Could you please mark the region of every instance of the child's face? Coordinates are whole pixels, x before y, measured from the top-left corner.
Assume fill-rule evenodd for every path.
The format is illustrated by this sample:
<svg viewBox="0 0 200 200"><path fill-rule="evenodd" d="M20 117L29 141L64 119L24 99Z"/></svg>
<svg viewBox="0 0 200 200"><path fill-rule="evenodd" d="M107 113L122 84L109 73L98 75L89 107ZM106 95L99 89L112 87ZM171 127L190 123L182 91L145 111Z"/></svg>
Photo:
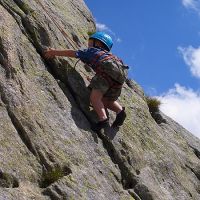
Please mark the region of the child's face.
<svg viewBox="0 0 200 200"><path fill-rule="evenodd" d="M104 47L103 43L101 41L97 40L95 40L95 46L102 47ZM94 43L94 39L89 39L88 43L88 47L93 47Z"/></svg>
<svg viewBox="0 0 200 200"><path fill-rule="evenodd" d="M93 39L89 39L88 43L88 47L93 47Z"/></svg>

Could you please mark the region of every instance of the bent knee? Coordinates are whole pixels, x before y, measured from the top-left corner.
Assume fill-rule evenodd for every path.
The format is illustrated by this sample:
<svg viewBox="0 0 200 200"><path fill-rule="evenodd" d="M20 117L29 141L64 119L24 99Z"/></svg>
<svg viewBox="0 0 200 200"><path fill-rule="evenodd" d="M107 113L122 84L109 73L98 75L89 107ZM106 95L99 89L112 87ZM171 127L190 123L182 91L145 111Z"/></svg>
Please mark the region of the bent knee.
<svg viewBox="0 0 200 200"><path fill-rule="evenodd" d="M103 94L100 90L92 89L90 96L90 101L92 102L100 100L102 100L103 96Z"/></svg>

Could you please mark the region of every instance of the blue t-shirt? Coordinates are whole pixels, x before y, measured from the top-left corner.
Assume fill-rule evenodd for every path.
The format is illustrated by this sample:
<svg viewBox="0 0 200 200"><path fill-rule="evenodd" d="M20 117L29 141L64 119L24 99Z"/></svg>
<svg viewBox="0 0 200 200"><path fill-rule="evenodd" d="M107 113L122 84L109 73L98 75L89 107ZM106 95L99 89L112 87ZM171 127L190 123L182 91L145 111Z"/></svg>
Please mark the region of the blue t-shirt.
<svg viewBox="0 0 200 200"><path fill-rule="evenodd" d="M99 61L107 56L111 54L111 53L108 52L102 49L98 48L91 47L91 48L80 50L79 49L76 53L76 58L78 58L83 62L87 64L94 69L95 69L96 65L98 62Z"/></svg>

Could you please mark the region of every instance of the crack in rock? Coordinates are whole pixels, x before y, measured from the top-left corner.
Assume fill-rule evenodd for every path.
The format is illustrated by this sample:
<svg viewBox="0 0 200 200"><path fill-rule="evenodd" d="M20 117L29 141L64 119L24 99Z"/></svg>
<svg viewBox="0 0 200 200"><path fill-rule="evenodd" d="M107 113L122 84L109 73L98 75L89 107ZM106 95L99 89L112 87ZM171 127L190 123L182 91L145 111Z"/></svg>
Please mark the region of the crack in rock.
<svg viewBox="0 0 200 200"><path fill-rule="evenodd" d="M132 192L132 197L133 195L133 190L138 197L139 198L138 194L138 190L136 193L135 188L138 185L139 181L137 175L136 175L131 171L126 163L126 160L123 159L117 151L111 140L110 141L108 137L101 133L98 133L99 137L102 139L104 147L107 151L113 163L118 165L121 175L122 178L121 183L124 189L129 191L130 188Z"/></svg>

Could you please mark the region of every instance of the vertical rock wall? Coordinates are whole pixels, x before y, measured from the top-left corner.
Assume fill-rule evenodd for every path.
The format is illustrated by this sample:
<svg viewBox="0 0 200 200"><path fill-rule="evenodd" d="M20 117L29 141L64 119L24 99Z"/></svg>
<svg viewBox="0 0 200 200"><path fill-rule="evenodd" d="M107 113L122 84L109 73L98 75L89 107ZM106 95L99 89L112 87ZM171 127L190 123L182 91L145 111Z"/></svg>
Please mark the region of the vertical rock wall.
<svg viewBox="0 0 200 200"><path fill-rule="evenodd" d="M193 199L198 200L200 196L200 141L172 120L163 115L165 123L157 124L150 114L141 88L133 81L124 85L120 102L126 106L127 116L126 122L120 129L112 132L109 139L101 135L97 135L91 131L90 124L96 117L89 104L86 74L92 78L93 73L88 71L80 62L74 69L75 59L60 58L45 60L42 53L46 46L54 48L79 48L87 45L88 33L95 30L93 18L82 0L32 0L0 0L0 148L0 199L4 200L29 199L46 199L59 200L63 199L90 200L115 200L136 199L149 200L153 199L164 200L186 200ZM115 118L110 112L111 120ZM65 31L66 37L59 26Z"/></svg>

